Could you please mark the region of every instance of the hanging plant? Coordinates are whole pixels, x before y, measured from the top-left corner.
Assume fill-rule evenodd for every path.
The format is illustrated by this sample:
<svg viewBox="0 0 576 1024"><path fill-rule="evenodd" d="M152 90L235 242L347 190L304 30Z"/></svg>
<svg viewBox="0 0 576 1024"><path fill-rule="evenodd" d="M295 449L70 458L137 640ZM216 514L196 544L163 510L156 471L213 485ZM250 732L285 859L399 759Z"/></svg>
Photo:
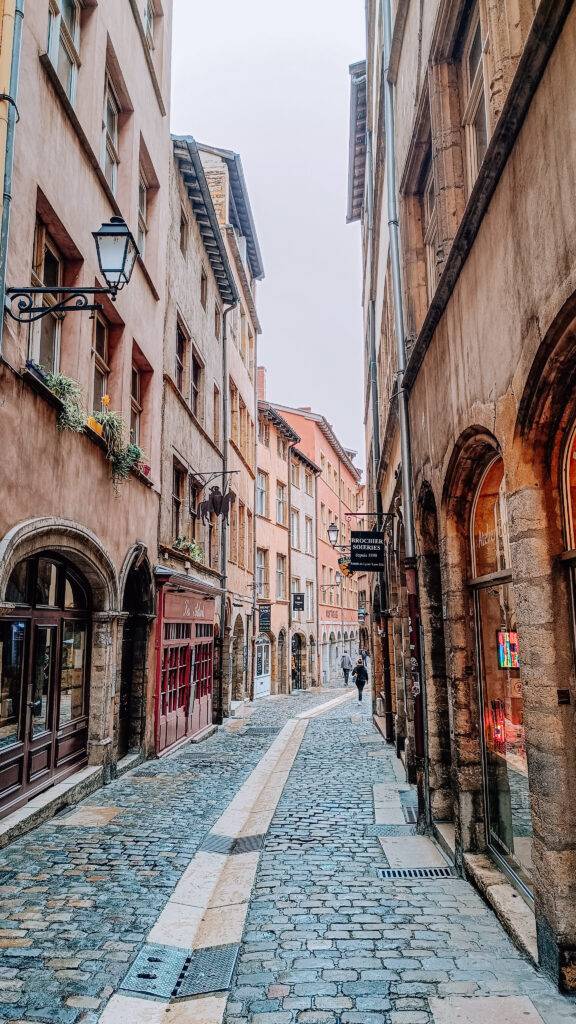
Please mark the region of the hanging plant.
<svg viewBox="0 0 576 1024"><path fill-rule="evenodd" d="M102 400L103 407L101 411L94 413L94 419L102 426L102 434L107 450L107 458L110 463L113 480L116 485L128 477L132 469L144 460L144 453L138 445L131 443L124 445L125 424L120 415L115 411L109 409L110 399L106 394Z"/></svg>
<svg viewBox="0 0 576 1024"><path fill-rule="evenodd" d="M184 537L179 537L174 540L173 544L174 548L184 553L188 554L191 559L198 562L204 562L204 553L203 548L194 541L191 541Z"/></svg>
<svg viewBox="0 0 576 1024"><path fill-rule="evenodd" d="M60 430L67 430L78 433L83 431L86 419L86 415L82 407L82 389L79 382L61 373L52 374L41 368L45 384L59 400L63 404L58 419L58 426Z"/></svg>

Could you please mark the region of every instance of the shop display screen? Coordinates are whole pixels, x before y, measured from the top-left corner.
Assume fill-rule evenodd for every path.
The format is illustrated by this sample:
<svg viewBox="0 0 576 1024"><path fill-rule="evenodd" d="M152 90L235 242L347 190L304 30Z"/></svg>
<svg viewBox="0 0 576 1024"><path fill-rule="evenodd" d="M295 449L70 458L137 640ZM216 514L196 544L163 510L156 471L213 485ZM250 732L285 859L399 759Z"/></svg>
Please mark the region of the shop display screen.
<svg viewBox="0 0 576 1024"><path fill-rule="evenodd" d="M500 669L520 669L519 655L518 636L516 631L499 630L497 634L498 654L498 664Z"/></svg>

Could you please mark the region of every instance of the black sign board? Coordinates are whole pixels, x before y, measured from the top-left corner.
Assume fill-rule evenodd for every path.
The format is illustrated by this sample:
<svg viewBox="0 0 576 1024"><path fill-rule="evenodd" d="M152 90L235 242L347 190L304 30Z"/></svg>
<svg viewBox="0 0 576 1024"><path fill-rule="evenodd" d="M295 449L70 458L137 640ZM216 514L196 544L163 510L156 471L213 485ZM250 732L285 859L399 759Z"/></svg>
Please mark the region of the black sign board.
<svg viewBox="0 0 576 1024"><path fill-rule="evenodd" d="M296 592L292 594L293 602L293 611L304 611L305 605L305 594Z"/></svg>
<svg viewBox="0 0 576 1024"><path fill-rule="evenodd" d="M269 604L259 605L259 628L260 632L265 632L271 630L271 605Z"/></svg>
<svg viewBox="0 0 576 1024"><path fill-rule="evenodd" d="M377 531L352 531L351 536L351 548L350 567L353 571L364 572L382 572L385 567L385 554L384 533Z"/></svg>

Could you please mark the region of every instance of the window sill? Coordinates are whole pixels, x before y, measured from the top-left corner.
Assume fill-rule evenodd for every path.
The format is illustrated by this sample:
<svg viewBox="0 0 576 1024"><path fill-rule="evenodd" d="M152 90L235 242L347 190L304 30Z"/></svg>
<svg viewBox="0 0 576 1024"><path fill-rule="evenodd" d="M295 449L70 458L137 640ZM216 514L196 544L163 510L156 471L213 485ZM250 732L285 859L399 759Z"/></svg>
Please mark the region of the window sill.
<svg viewBox="0 0 576 1024"><path fill-rule="evenodd" d="M219 579L222 577L219 571L210 567L204 563L194 560L184 552L169 545L161 544L160 551L163 556L172 558L184 564L187 563L196 570L205 572Z"/></svg>

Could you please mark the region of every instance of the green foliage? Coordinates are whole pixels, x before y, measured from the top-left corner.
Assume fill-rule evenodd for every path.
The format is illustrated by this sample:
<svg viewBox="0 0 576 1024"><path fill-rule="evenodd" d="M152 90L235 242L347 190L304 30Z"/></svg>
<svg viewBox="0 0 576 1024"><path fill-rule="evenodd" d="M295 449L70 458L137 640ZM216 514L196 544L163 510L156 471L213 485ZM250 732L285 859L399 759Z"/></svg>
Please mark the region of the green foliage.
<svg viewBox="0 0 576 1024"><path fill-rule="evenodd" d="M204 562L204 553L203 548L194 541L191 541L184 537L179 537L174 540L173 544L174 548L184 553L188 554L191 559L197 562Z"/></svg>
<svg viewBox="0 0 576 1024"><path fill-rule="evenodd" d="M128 477L132 469L145 458L141 447L132 443L125 445L124 440L125 425L119 414L107 408L94 413L94 417L103 429L103 436L107 449L107 458L110 463L113 480L117 484Z"/></svg>
<svg viewBox="0 0 576 1024"><path fill-rule="evenodd" d="M78 381L68 377L61 373L53 374L43 371L43 378L46 385L63 405L58 420L58 426L60 430L68 430L78 433L83 431L86 417L82 405L82 389Z"/></svg>

